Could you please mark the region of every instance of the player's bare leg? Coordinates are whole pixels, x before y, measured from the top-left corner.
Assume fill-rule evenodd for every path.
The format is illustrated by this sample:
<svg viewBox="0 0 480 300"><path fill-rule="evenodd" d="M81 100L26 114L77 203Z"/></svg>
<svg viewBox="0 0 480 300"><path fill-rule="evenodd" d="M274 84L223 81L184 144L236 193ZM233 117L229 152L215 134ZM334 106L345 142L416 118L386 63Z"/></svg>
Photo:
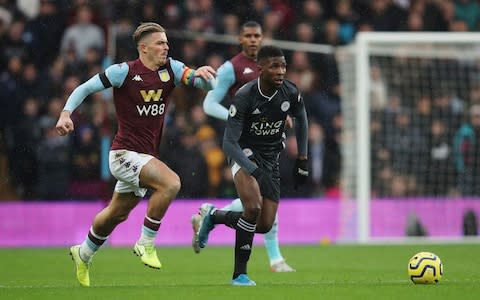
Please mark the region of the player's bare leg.
<svg viewBox="0 0 480 300"><path fill-rule="evenodd" d="M167 167L164 163L157 159L151 159L142 169L140 173L140 185L146 187L153 189L154 191L149 200L146 214L142 228L141 235L134 247L134 253L140 257L142 262L147 266L157 269L161 268L161 264L156 253L155 246L155 239L159 229L161 221L167 210L172 200L174 199L180 188L180 180L177 174Z"/></svg>
<svg viewBox="0 0 480 300"><path fill-rule="evenodd" d="M111 200L107 206L95 216L92 227L95 233L101 236L109 236L116 226L127 219L130 212L139 202L140 198L133 193L122 193L114 192Z"/></svg>
<svg viewBox="0 0 480 300"><path fill-rule="evenodd" d="M257 181L242 169L241 169L234 175L234 182L242 203L244 210L242 214L234 228L236 229L235 248L235 260L232 284L235 285L256 285L256 283L248 278L247 271L247 266L252 250L254 234L257 228L257 222L261 222L260 226L264 226L263 221L260 217L262 210L262 203L263 201Z"/></svg>

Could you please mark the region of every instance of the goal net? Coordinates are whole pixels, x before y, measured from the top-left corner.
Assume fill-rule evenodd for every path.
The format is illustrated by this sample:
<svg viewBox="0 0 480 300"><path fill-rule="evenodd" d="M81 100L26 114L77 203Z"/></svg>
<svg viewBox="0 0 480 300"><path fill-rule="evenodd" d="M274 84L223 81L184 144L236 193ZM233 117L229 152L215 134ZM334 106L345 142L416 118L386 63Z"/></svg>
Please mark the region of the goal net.
<svg viewBox="0 0 480 300"><path fill-rule="evenodd" d="M344 239L353 239L365 242L380 239L403 238L407 236L426 236L444 239L468 234L468 222L473 222L469 228L477 226L474 222L480 211L480 146L478 140L480 133L480 34L472 33L359 33L354 44L337 51L342 90L343 135L342 154L342 175L341 180L343 200L342 234Z"/></svg>

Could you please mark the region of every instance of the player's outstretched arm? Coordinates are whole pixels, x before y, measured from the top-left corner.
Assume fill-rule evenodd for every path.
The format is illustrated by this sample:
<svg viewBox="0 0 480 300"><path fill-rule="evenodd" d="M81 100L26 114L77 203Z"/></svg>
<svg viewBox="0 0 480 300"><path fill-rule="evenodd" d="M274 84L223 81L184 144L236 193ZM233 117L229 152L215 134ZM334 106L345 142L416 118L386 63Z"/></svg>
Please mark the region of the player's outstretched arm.
<svg viewBox="0 0 480 300"><path fill-rule="evenodd" d="M104 88L102 84L98 74L97 74L86 82L77 87L68 98L64 108L60 115L59 119L56 125L56 129L59 135L63 136L68 134L74 130L74 126L73 122L70 117L71 114L84 100L90 94L103 89Z"/></svg>
<svg viewBox="0 0 480 300"><path fill-rule="evenodd" d="M217 70L216 87L212 90L208 92L203 103L203 108L206 114L213 117L226 121L228 118L228 110L221 104L220 104L227 94L229 89L235 82L235 75L233 66L230 61L227 61Z"/></svg>
<svg viewBox="0 0 480 300"><path fill-rule="evenodd" d="M63 110L60 115L56 125L56 129L59 135L64 135L68 134L74 130L74 124L70 117L71 113L83 102L85 98L91 94L113 86L117 87L122 85L123 82L128 73L129 68L125 62L121 64L113 65L107 68L104 73L96 74L87 81L76 88L74 90L67 100Z"/></svg>
<svg viewBox="0 0 480 300"><path fill-rule="evenodd" d="M182 62L174 59L170 59L170 63L172 70L174 74L174 81L176 85L181 84L189 86L193 86L207 91L214 89L216 85L216 71L210 66L202 66L195 70L187 66Z"/></svg>

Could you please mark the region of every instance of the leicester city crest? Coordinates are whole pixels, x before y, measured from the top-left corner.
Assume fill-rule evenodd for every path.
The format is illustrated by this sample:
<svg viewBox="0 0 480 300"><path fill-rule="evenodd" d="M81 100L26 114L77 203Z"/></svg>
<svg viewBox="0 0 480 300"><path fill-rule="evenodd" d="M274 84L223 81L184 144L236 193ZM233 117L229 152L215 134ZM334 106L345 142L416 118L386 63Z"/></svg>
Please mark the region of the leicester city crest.
<svg viewBox="0 0 480 300"><path fill-rule="evenodd" d="M236 115L237 111L236 107L234 106L236 105L231 104L229 109L229 113L230 117L234 117Z"/></svg>
<svg viewBox="0 0 480 300"><path fill-rule="evenodd" d="M243 154L244 152L245 156L249 157L254 154L253 153L253 152L250 148L247 148L243 149Z"/></svg>
<svg viewBox="0 0 480 300"><path fill-rule="evenodd" d="M168 70L164 69L159 71L158 70L159 77L162 82L168 82L170 80L170 76L168 72Z"/></svg>
<svg viewBox="0 0 480 300"><path fill-rule="evenodd" d="M281 105L281 109L284 113L285 112L290 108L290 103L288 101L284 101Z"/></svg>

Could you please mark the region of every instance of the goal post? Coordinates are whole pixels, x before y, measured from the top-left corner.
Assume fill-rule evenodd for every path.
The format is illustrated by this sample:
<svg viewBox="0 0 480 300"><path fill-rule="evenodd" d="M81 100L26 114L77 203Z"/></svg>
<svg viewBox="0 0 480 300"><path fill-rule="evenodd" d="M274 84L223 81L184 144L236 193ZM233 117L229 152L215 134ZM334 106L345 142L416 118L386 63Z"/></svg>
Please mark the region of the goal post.
<svg viewBox="0 0 480 300"><path fill-rule="evenodd" d="M429 139L430 130L438 120L444 126L447 155L453 155L453 137L465 119L471 105L480 103L474 103L470 96L471 91L480 86L480 70L477 65L480 60L480 33L427 32L419 33L395 32L363 32L357 34L355 42L336 51L342 89L343 136L342 161L342 201L354 206L353 211L342 221L346 240L353 238L360 243L369 242L379 238L373 232L379 232L378 226L388 226L389 224L372 224L373 212L377 211L373 205L384 200L403 202L413 199L425 203L429 201L446 201L480 196L473 194L465 194L456 188L457 170L449 157L449 168L443 167L431 171L445 170L443 174L429 174L430 156L435 154ZM384 171L379 166L377 154L382 151L383 147L387 149L381 154L390 151L390 176L396 179L404 178L404 185L417 184L417 190L403 193L396 190L399 181L390 180L391 191L380 193L375 185L377 174ZM399 118L405 111L409 124L406 136L395 141ZM447 104L452 111L444 114L432 114L432 110L440 101L436 97L448 97ZM417 104L424 99L430 107L430 115L427 119L418 115ZM437 178L446 178L453 191L437 192L442 188L438 186L433 194L430 181L440 185L444 182ZM380 126L385 131L379 143L377 130L372 137L373 126ZM400 147L418 149L407 153L395 150L397 141ZM401 238L386 232L380 238ZM415 135L417 130L421 133L418 139L410 138L407 134ZM407 141L414 142L410 146L400 144ZM433 179L425 179L426 174ZM455 115L452 121L450 114Z"/></svg>

